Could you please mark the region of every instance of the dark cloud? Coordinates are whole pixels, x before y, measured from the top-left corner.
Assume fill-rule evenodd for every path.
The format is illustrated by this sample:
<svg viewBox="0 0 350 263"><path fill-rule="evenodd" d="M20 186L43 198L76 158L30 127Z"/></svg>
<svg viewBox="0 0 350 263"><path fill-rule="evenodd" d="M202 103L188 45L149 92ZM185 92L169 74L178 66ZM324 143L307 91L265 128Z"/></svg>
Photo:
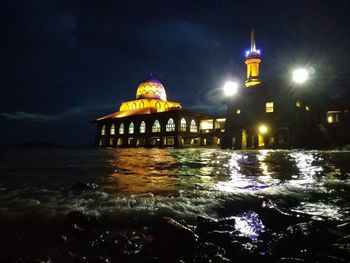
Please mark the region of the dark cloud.
<svg viewBox="0 0 350 263"><path fill-rule="evenodd" d="M252 27L256 28L257 44L263 51L263 61L261 65L262 79L287 78L292 68L298 65L309 65L315 68L315 75L326 85L338 89L333 93L340 94L349 88L343 85L347 82L350 39L348 8L348 1L298 1L294 0L278 1L172 1L168 0L148 1L78 1L58 0L44 1L6 0L0 2L0 31L1 35L0 50L0 112L1 136L7 141L19 141L38 138L38 130L48 125L53 129L41 129L40 138L54 138L61 143L71 143L71 137L80 134L76 143L88 144L92 141L94 128L87 120L118 110L121 101L133 99L138 85L151 71L161 80L167 89L168 98L182 103L185 107L215 112L222 112L220 88L226 79L235 78L243 83L245 74L244 51L249 45L249 34ZM18 133L13 131L21 129Z"/></svg>

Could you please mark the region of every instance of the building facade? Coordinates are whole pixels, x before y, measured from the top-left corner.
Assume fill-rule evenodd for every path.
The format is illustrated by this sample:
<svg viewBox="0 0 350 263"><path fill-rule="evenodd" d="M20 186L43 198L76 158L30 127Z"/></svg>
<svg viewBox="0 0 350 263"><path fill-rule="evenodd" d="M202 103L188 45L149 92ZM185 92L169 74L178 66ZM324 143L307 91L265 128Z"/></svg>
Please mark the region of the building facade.
<svg viewBox="0 0 350 263"><path fill-rule="evenodd" d="M350 144L350 125L349 104L343 101L337 102L328 98L317 91L316 87L301 88L286 80L261 81L260 76L261 51L256 48L254 31L251 31L251 47L246 53L245 61L247 72L245 83L236 96L226 100L227 104L227 111L226 116L217 117L213 115L184 109L180 103L167 100L166 92L162 83L152 75L138 86L135 100L123 102L118 111L92 121L97 127L95 146L110 147L197 147L202 146L241 149L278 148L318 148L344 144Z"/></svg>
<svg viewBox="0 0 350 263"><path fill-rule="evenodd" d="M304 88L290 81L278 80L262 82L260 78L259 66L262 60L260 50L256 49L254 31L251 31L251 48L246 53L247 77L245 83L245 87L241 89L237 95L227 101L227 109L225 131L222 141L222 148L246 149L269 148L319 148L350 143L350 127L349 116L347 108L349 104L341 107L341 103L336 103L331 108L332 100L319 89L317 82Z"/></svg>
<svg viewBox="0 0 350 263"><path fill-rule="evenodd" d="M97 123L97 129L95 141L95 146L112 147L174 147L178 148L185 147L208 146L215 146L220 145L220 139L224 124L223 120L215 118L213 115L197 112L185 109L177 102L167 101L166 92L164 87L160 81L152 75L138 86L136 94L136 100L123 102L118 112L97 119L92 122Z"/></svg>

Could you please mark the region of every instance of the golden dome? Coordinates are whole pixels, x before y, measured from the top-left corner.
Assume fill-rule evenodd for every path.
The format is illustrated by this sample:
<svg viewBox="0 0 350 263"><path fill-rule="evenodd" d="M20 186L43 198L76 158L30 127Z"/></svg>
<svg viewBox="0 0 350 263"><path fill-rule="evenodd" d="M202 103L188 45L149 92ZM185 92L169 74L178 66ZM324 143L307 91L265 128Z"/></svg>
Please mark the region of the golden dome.
<svg viewBox="0 0 350 263"><path fill-rule="evenodd" d="M151 75L151 76L141 83L138 87L136 94L136 99L159 99L167 102L165 89L164 87L160 81Z"/></svg>

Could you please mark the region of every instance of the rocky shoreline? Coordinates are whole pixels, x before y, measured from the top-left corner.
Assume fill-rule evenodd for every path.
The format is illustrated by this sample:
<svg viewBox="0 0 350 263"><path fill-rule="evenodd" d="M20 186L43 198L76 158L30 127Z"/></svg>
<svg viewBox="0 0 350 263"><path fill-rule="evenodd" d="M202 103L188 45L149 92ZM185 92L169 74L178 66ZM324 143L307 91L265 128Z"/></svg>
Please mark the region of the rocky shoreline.
<svg viewBox="0 0 350 263"><path fill-rule="evenodd" d="M35 240L29 234L10 238L2 247L9 249L1 257L4 262L40 262L44 263L55 262L148 262L336 262L350 262L350 222L328 222L312 220L293 224L283 229L279 230L268 227L255 238L243 235L235 228L236 222L234 218L223 218L216 220L199 216L195 225L190 225L183 221L177 221L168 217L156 217L149 224L131 227L116 227L103 221L102 217L88 215L78 211L71 211L56 231L45 234L45 226ZM280 226L286 223L276 216L270 218L271 223L265 220L264 224L272 226L275 224Z"/></svg>

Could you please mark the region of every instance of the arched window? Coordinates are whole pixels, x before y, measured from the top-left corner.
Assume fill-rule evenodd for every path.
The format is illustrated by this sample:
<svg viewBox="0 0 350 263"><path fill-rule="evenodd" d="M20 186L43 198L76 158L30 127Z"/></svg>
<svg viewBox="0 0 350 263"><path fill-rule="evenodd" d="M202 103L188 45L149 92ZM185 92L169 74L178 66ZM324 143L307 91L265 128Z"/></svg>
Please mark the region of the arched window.
<svg viewBox="0 0 350 263"><path fill-rule="evenodd" d="M124 125L122 122L119 127L119 134L124 134Z"/></svg>
<svg viewBox="0 0 350 263"><path fill-rule="evenodd" d="M166 130L167 132L171 132L175 131L175 124L173 119L171 118L170 118L167 123L166 126Z"/></svg>
<svg viewBox="0 0 350 263"><path fill-rule="evenodd" d="M134 132L134 124L132 121L129 126L129 134L133 134Z"/></svg>
<svg viewBox="0 0 350 263"><path fill-rule="evenodd" d="M198 132L198 130L195 120L192 120L190 124L190 132Z"/></svg>
<svg viewBox="0 0 350 263"><path fill-rule="evenodd" d="M155 133L160 132L161 130L161 126L158 120L155 120L152 127L152 132Z"/></svg>
<svg viewBox="0 0 350 263"><path fill-rule="evenodd" d="M130 105L126 104L124 109L125 111L129 110L129 106Z"/></svg>
<svg viewBox="0 0 350 263"><path fill-rule="evenodd" d="M169 105L167 104L165 104L164 109L166 111L170 110L169 109Z"/></svg>
<svg viewBox="0 0 350 263"><path fill-rule="evenodd" d="M146 131L146 125L144 121L142 121L140 125L140 133L145 133Z"/></svg>
<svg viewBox="0 0 350 263"><path fill-rule="evenodd" d="M115 135L115 126L113 123L110 128L110 135Z"/></svg>
<svg viewBox="0 0 350 263"><path fill-rule="evenodd" d="M180 122L180 131L182 131L186 132L186 128L187 124L185 119L183 117Z"/></svg>
<svg viewBox="0 0 350 263"><path fill-rule="evenodd" d="M142 100L139 104L139 108L144 108L144 102Z"/></svg>
<svg viewBox="0 0 350 263"><path fill-rule="evenodd" d="M101 129L101 135L105 135L106 133L106 127L104 124Z"/></svg>
<svg viewBox="0 0 350 263"><path fill-rule="evenodd" d="M136 109L136 103L133 103L132 105L132 109Z"/></svg>

